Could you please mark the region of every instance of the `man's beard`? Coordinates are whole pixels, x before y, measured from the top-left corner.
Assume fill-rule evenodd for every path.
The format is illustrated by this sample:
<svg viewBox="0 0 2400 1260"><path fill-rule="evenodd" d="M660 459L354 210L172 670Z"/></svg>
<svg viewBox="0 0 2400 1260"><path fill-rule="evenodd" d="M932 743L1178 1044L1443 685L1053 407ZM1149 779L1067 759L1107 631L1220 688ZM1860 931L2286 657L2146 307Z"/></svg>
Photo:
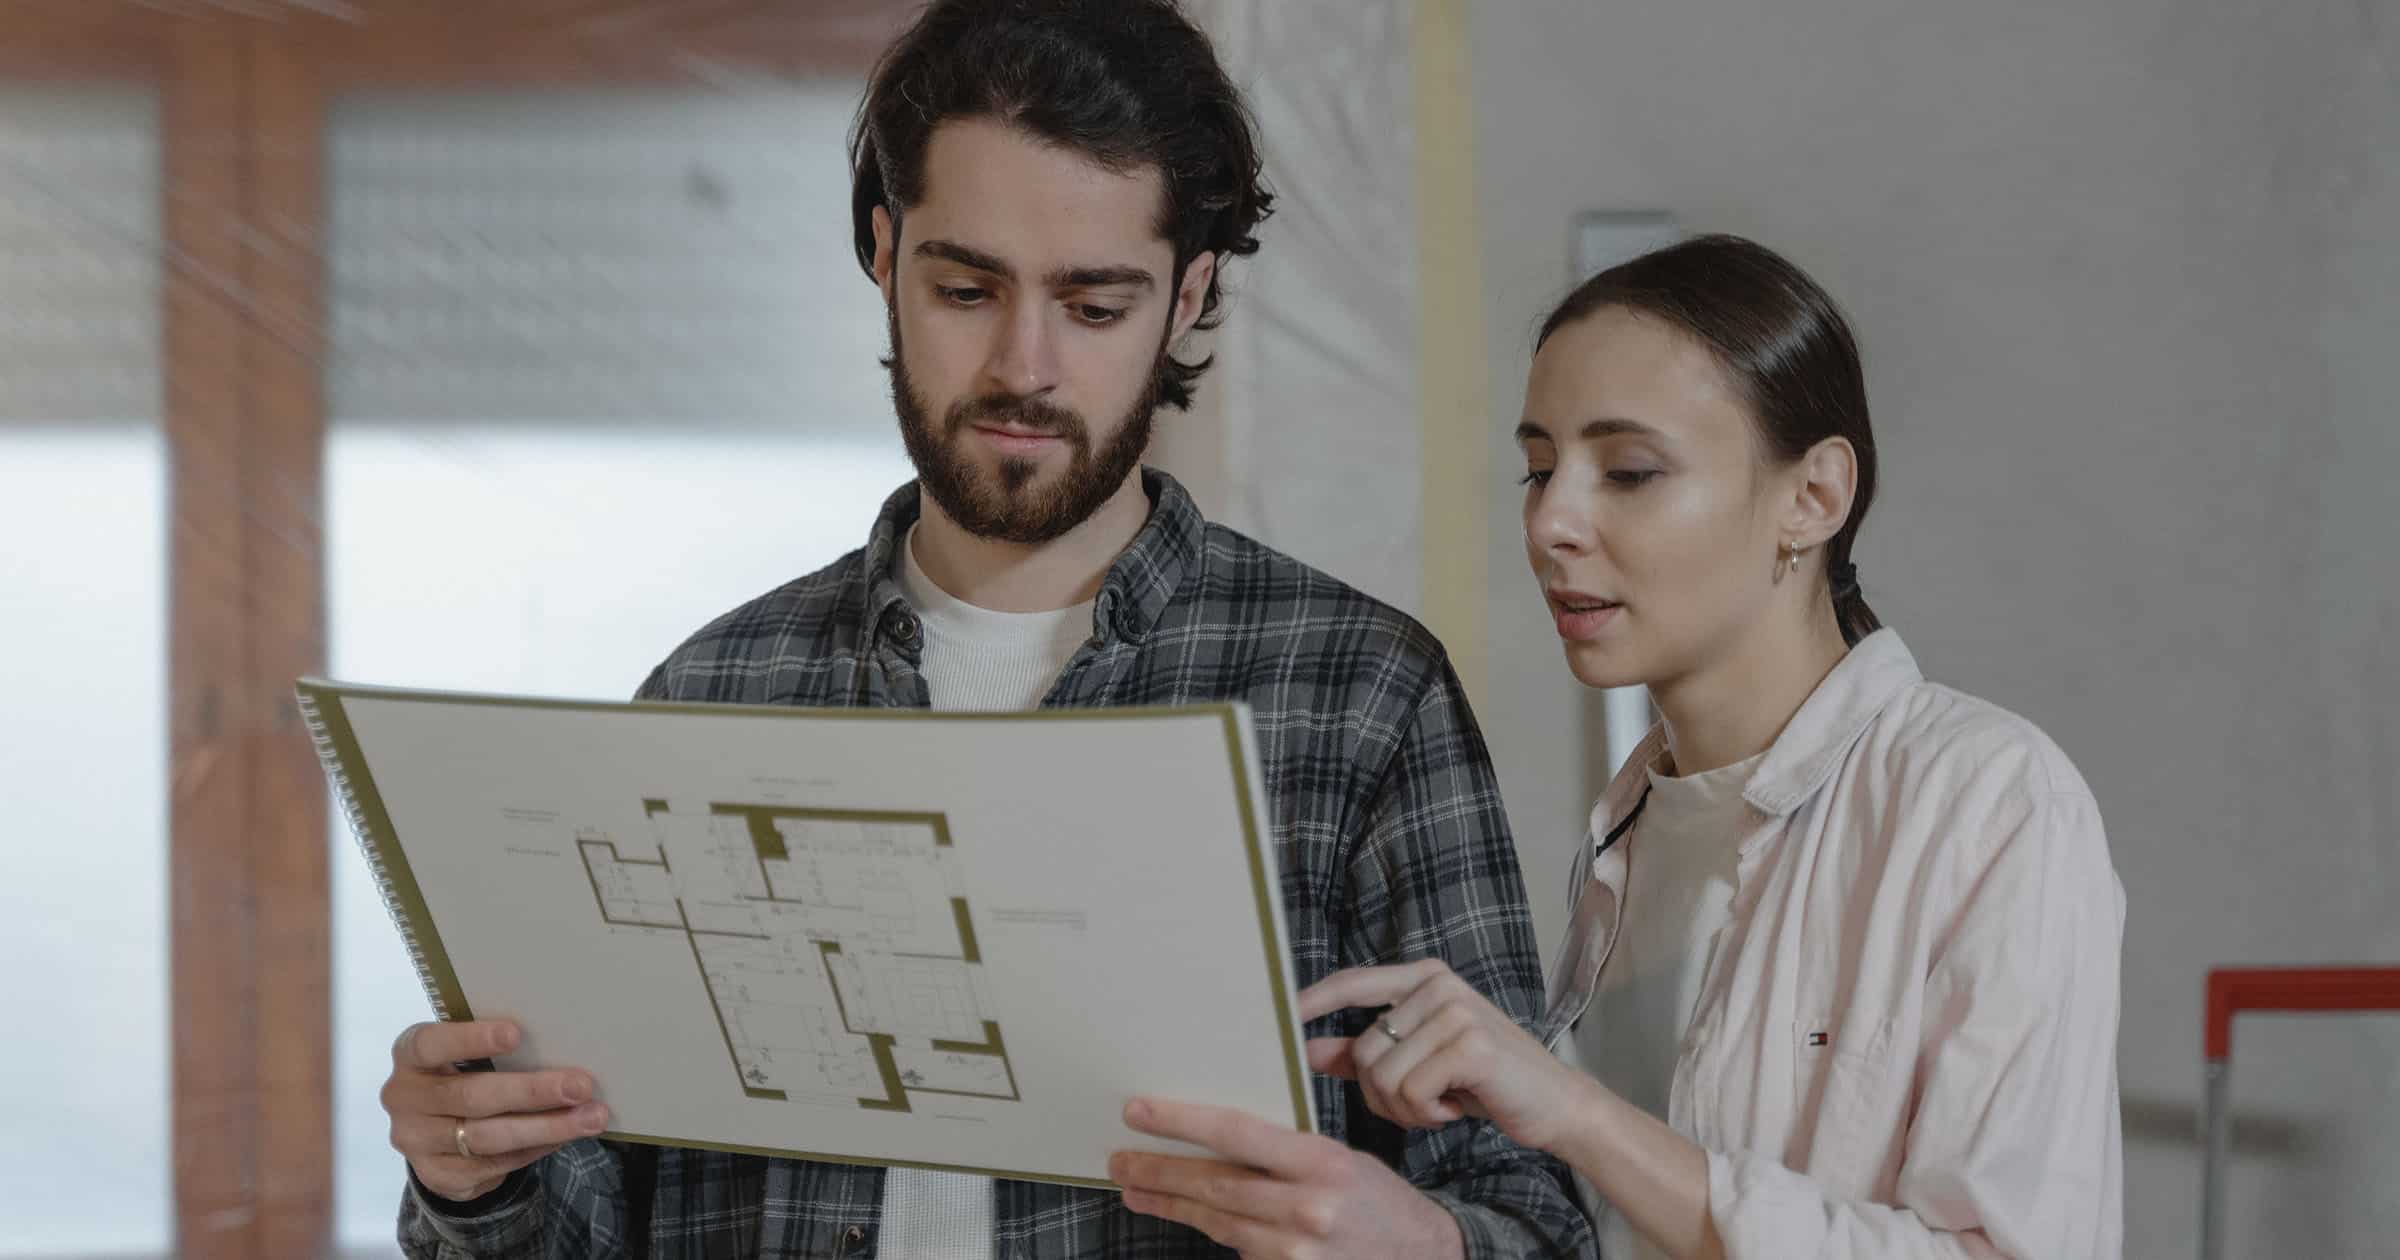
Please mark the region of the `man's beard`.
<svg viewBox="0 0 2400 1260"><path fill-rule="evenodd" d="M1089 427L1078 413L1038 399L1005 395L990 395L954 402L937 427L909 375L897 319L890 319L891 352L887 362L900 429L923 490L952 519L976 537L1032 546L1053 541L1087 520L1121 488L1146 451L1151 435L1168 348L1163 337L1144 389L1106 444L1095 452ZM1054 484L1039 489L1032 484L1041 467L1035 460L1003 457L996 478L986 474L960 446L978 422L1057 437L1069 447L1070 463Z"/></svg>

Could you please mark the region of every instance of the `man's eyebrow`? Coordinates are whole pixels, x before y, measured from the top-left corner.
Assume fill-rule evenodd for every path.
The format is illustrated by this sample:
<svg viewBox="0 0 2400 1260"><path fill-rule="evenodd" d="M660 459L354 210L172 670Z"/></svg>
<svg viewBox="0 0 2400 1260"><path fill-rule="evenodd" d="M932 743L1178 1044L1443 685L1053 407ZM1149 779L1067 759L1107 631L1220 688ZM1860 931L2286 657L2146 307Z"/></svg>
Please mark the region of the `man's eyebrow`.
<svg viewBox="0 0 2400 1260"><path fill-rule="evenodd" d="M1146 269L1129 265L1071 264L1051 270L1042 278L1048 286L1057 289L1088 289L1118 286L1149 290L1157 288L1157 278ZM919 243L913 252L921 257L947 261L1014 282L1018 275L1011 265L994 255L950 240L933 239Z"/></svg>
<svg viewBox="0 0 2400 1260"><path fill-rule="evenodd" d="M935 239L921 242L913 252L920 257L944 260L1013 281L1015 277L1014 269L997 257L951 241Z"/></svg>
<svg viewBox="0 0 2400 1260"><path fill-rule="evenodd" d="M1072 266L1055 269L1044 278L1051 287L1061 289L1081 289L1124 286L1148 290L1156 287L1156 278L1148 271L1136 266Z"/></svg>

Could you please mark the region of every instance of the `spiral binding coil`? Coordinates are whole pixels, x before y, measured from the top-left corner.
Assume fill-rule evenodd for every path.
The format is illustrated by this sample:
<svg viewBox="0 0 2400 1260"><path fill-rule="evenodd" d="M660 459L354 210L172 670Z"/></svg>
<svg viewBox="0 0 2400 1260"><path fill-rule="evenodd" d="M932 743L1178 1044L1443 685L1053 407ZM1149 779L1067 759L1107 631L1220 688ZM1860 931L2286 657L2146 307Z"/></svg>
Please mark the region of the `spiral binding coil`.
<svg viewBox="0 0 2400 1260"><path fill-rule="evenodd" d="M298 706L319 759L341 803L353 836L367 863L380 898L406 948L428 1002L439 1019L449 1021L452 1017L441 995L434 973L426 962L415 929L404 910L372 839L372 834L346 768L342 764L319 711L316 698L305 692L298 692Z"/></svg>

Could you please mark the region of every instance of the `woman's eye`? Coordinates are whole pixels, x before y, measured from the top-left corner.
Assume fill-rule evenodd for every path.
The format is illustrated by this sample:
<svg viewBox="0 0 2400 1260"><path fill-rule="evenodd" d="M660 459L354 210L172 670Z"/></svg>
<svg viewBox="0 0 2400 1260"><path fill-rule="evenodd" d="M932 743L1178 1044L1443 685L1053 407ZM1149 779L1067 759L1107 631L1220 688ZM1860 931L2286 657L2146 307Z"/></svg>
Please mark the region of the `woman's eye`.
<svg viewBox="0 0 2400 1260"><path fill-rule="evenodd" d="M1517 483L1521 486L1532 486L1539 487L1547 485L1553 470L1545 469L1528 470L1523 477L1519 478Z"/></svg>
<svg viewBox="0 0 2400 1260"><path fill-rule="evenodd" d="M1611 470L1607 475L1607 479L1614 484L1626 487L1638 487L1661 475L1660 470L1652 469Z"/></svg>

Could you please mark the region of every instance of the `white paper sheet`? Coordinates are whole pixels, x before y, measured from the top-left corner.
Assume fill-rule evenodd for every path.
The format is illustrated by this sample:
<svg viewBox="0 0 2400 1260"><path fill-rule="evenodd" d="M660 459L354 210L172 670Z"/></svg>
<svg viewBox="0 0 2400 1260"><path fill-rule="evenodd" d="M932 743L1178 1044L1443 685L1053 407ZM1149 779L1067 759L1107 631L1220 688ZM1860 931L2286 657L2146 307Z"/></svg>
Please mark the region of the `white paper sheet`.
<svg viewBox="0 0 2400 1260"><path fill-rule="evenodd" d="M1120 1109L1136 1093L1235 1107L1305 1130L1313 1123L1273 860L1247 713L1239 707L986 714L579 703L360 688L303 682L326 760L421 961L436 1008L452 1018L516 1018L527 1038L503 1069L576 1065L592 1071L619 1138L1102 1185L1116 1149L1176 1149L1125 1129Z"/></svg>

